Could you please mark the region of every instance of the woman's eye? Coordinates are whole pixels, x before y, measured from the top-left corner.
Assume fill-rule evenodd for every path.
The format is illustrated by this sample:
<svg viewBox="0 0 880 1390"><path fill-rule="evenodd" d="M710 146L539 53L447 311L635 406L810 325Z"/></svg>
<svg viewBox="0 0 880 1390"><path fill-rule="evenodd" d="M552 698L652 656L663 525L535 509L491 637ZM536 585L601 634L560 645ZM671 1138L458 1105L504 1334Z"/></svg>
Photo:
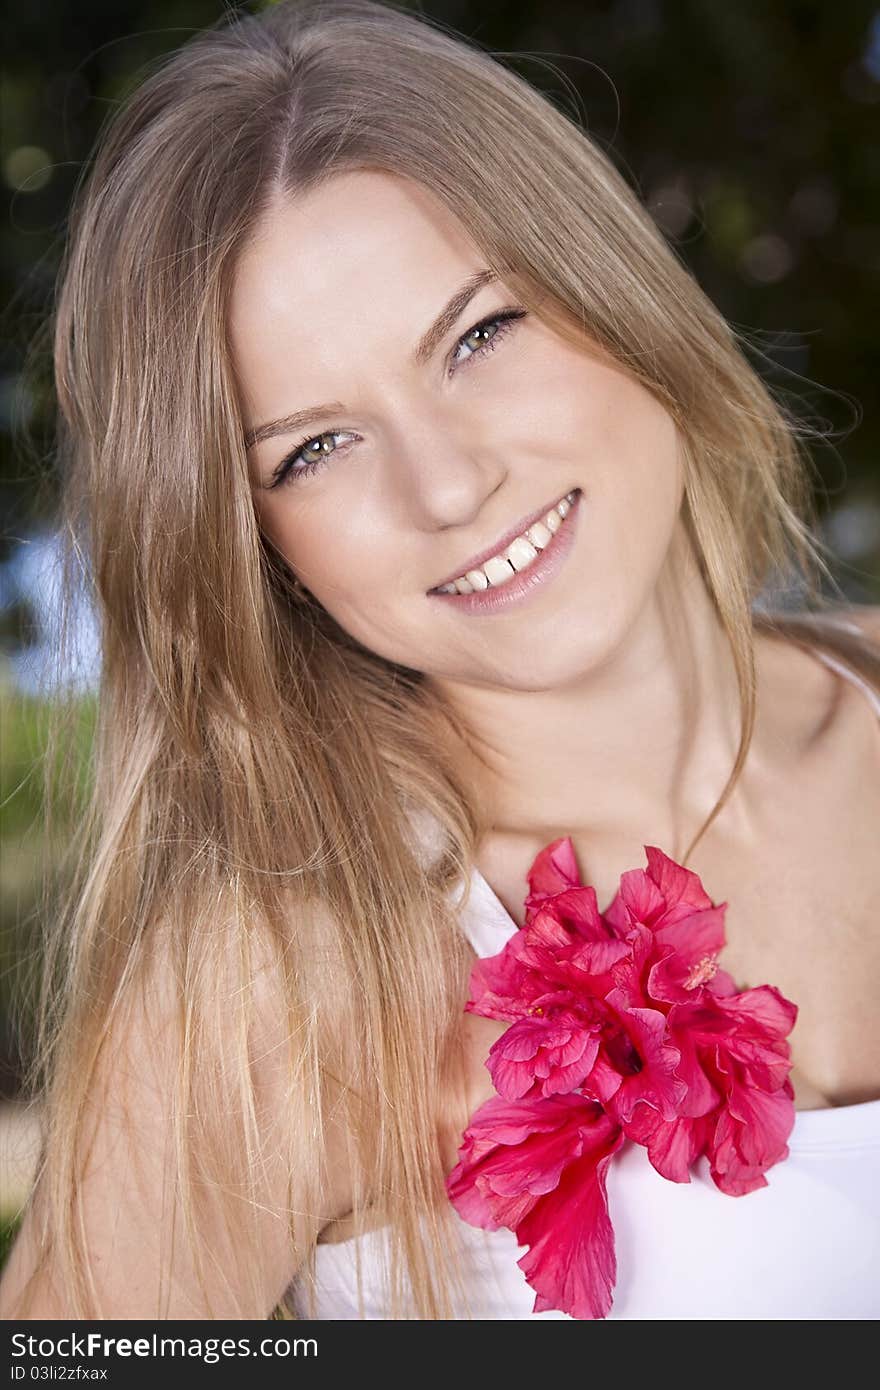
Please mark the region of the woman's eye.
<svg viewBox="0 0 880 1390"><path fill-rule="evenodd" d="M475 325L458 340L454 360L460 365L485 352L492 351L511 328L514 321L525 316L526 310L512 309L502 312ZM456 355L463 346L469 349L467 356L461 358ZM473 339L477 340L475 344L471 345Z"/></svg>
<svg viewBox="0 0 880 1390"><path fill-rule="evenodd" d="M284 458L275 471L270 488L274 488L284 483L286 479L310 474L321 468L328 457L335 452L335 448L325 448L325 442L347 433L340 428L335 428L304 440ZM301 466L293 467L301 461Z"/></svg>

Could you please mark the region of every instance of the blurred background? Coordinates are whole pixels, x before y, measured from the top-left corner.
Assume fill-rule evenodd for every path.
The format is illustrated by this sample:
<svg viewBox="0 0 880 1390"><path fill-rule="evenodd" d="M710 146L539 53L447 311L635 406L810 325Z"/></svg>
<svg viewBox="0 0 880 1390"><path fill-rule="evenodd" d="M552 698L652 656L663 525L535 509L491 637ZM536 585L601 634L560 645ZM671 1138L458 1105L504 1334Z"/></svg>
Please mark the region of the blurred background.
<svg viewBox="0 0 880 1390"><path fill-rule="evenodd" d="M645 201L664 234L747 345L747 355L772 389L827 438L812 451L822 538L833 554L836 585L855 602L880 603L880 416L876 396L880 359L876 312L880 299L880 9L868 3L770 0L541 0L428 0L408 7L440 20L498 54L586 128ZM40 874L51 868L52 849L44 844L38 762L45 702L63 697L81 702L82 756L88 752L99 651L95 618L84 601L79 618L76 664L60 671L52 657L57 624L54 589L51 345L45 332L70 199L103 121L137 82L143 67L231 8L211 0L145 0L120 6L115 0L34 0L6 13L0 98L0 165L5 201L0 237L3 309L0 348L0 1232L0 1259L30 1180L38 1119L21 1093L22 1044L11 1015L31 934Z"/></svg>

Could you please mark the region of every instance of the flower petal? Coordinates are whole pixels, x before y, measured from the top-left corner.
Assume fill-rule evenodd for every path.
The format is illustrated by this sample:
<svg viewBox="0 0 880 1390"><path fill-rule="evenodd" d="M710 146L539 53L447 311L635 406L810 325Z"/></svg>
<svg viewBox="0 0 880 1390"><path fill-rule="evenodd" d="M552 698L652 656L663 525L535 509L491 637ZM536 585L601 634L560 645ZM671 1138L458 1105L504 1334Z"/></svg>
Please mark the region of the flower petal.
<svg viewBox="0 0 880 1390"><path fill-rule="evenodd" d="M645 1104L635 1106L631 1120L624 1128L625 1137L646 1146L650 1163L664 1178L679 1183L691 1182L690 1169L695 1159L705 1151L712 1129L712 1117L678 1117L670 1121L664 1120L660 1114Z"/></svg>
<svg viewBox="0 0 880 1390"><path fill-rule="evenodd" d="M547 846L537 855L527 875L527 880L530 889L529 898L535 900L534 907L542 898L554 895L572 887L581 887L581 882L574 847L570 836L557 839Z"/></svg>
<svg viewBox="0 0 880 1390"><path fill-rule="evenodd" d="M669 910L675 914L680 910L686 915L695 910L700 910L712 907L712 901L706 893L699 876L668 857L657 846L644 846L648 862L648 873L666 901Z"/></svg>
<svg viewBox="0 0 880 1390"><path fill-rule="evenodd" d="M592 1143L582 1157L565 1168L557 1187L536 1203L516 1228L517 1240L530 1248L517 1262L536 1292L534 1314L556 1308L577 1319L600 1319L606 1317L612 1305L612 1295L617 1273L613 1228L609 1217L606 1187L607 1169L612 1157L623 1142L623 1134L606 1123L596 1125Z"/></svg>
<svg viewBox="0 0 880 1390"><path fill-rule="evenodd" d="M621 874L618 898L626 909L632 922L652 926L657 920L662 918L667 908L667 902L660 890L643 869L632 869Z"/></svg>
<svg viewBox="0 0 880 1390"><path fill-rule="evenodd" d="M720 1111L715 1129L708 1146L711 1176L720 1190L731 1195L741 1195L767 1185L765 1171L789 1155L787 1141L794 1126L795 1116L792 1086L788 1083L769 1094L751 1086L738 1087L730 1104Z"/></svg>

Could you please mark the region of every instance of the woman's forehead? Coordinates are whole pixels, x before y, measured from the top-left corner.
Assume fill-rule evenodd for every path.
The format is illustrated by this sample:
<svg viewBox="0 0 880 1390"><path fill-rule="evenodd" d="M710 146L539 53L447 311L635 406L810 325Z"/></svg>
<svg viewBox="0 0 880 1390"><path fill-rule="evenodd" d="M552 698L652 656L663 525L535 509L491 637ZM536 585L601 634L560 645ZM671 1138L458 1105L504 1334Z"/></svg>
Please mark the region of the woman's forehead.
<svg viewBox="0 0 880 1390"><path fill-rule="evenodd" d="M437 275L452 275L473 263L478 253L451 212L425 189L410 180L376 171L343 172L305 194L275 199L239 256L233 281L231 307L233 327L295 311L307 312L321 306L346 308L349 325L353 310L379 310L384 303L402 303L412 294L438 292Z"/></svg>

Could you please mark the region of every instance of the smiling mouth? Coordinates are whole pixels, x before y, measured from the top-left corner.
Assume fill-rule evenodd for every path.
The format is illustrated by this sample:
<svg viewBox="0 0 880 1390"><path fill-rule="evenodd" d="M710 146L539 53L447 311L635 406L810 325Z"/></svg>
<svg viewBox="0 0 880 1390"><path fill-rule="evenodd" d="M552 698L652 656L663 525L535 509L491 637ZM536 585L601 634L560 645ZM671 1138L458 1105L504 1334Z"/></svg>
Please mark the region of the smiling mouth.
<svg viewBox="0 0 880 1390"><path fill-rule="evenodd" d="M469 569L454 579L432 589L430 593L467 594L502 586L531 566L550 543L563 524L580 490L575 487L512 540L499 548L497 552L479 565Z"/></svg>

